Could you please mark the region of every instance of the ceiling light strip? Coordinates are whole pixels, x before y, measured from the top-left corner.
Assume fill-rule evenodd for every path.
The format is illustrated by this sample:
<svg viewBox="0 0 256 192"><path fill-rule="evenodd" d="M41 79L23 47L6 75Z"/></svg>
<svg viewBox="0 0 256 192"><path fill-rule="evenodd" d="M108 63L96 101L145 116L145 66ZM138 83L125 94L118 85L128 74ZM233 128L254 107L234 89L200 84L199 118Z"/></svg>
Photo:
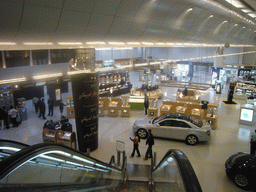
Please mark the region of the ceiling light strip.
<svg viewBox="0 0 256 192"><path fill-rule="evenodd" d="M0 45L16 45L16 43L12 42L0 42Z"/></svg>
<svg viewBox="0 0 256 192"><path fill-rule="evenodd" d="M25 42L22 44L27 45L53 45L53 43L51 42Z"/></svg>
<svg viewBox="0 0 256 192"><path fill-rule="evenodd" d="M63 73L56 73L54 74L50 74L37 76L33 76L33 79L42 79L54 77L63 76Z"/></svg>
<svg viewBox="0 0 256 192"><path fill-rule="evenodd" d="M59 45L81 45L84 43L80 42L58 42Z"/></svg>
<svg viewBox="0 0 256 192"><path fill-rule="evenodd" d="M14 79L2 80L1 79L0 84L13 83L26 81L28 79L24 78L16 78L18 79Z"/></svg>

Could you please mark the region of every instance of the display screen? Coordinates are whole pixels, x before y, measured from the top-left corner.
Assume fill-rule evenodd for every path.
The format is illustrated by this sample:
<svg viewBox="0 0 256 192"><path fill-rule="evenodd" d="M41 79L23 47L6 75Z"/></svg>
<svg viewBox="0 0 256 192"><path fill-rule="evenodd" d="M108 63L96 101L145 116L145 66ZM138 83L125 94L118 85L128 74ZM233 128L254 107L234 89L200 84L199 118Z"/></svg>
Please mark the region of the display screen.
<svg viewBox="0 0 256 192"><path fill-rule="evenodd" d="M124 113L127 113L127 110L123 110Z"/></svg>
<svg viewBox="0 0 256 192"><path fill-rule="evenodd" d="M69 111L69 114L72 115L73 113L73 111Z"/></svg>
<svg viewBox="0 0 256 192"><path fill-rule="evenodd" d="M101 112L101 110L98 110L99 115Z"/></svg>
<svg viewBox="0 0 256 192"><path fill-rule="evenodd" d="M241 110L240 119L245 121L252 122L253 120L253 110L252 109L248 109L242 108Z"/></svg>
<svg viewBox="0 0 256 192"><path fill-rule="evenodd" d="M150 112L150 115L153 116L154 116L154 112Z"/></svg>
<svg viewBox="0 0 256 192"><path fill-rule="evenodd" d="M113 110L111 110L111 113L115 113L115 111Z"/></svg>

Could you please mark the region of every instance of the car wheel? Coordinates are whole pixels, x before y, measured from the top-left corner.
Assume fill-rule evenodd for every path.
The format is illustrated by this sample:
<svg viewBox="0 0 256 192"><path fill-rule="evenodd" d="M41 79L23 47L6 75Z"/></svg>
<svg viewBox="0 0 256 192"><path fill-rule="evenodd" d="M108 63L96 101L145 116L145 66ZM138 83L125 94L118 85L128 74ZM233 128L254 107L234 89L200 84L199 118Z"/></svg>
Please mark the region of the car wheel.
<svg viewBox="0 0 256 192"><path fill-rule="evenodd" d="M249 188L249 184L250 184L249 180L247 176L241 173L239 173L235 175L234 178L234 179L236 186L242 189L247 189Z"/></svg>
<svg viewBox="0 0 256 192"><path fill-rule="evenodd" d="M144 129L138 129L138 131L137 132L139 137L143 139L147 138L148 134L146 130Z"/></svg>
<svg viewBox="0 0 256 192"><path fill-rule="evenodd" d="M189 135L188 137L187 135L186 142L188 145L194 145L198 142L198 138L194 135Z"/></svg>

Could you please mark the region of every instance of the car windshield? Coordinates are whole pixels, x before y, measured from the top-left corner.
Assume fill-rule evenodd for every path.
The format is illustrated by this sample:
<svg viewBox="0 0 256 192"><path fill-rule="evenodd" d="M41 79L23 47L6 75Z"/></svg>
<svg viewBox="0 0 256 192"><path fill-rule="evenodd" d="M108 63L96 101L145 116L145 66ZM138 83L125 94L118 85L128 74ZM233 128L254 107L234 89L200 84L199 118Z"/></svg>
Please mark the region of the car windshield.
<svg viewBox="0 0 256 192"><path fill-rule="evenodd" d="M202 127L203 126L203 122L200 120L196 118L192 117L190 117L190 122L194 124L199 127Z"/></svg>
<svg viewBox="0 0 256 192"><path fill-rule="evenodd" d="M160 117L155 117L152 122L152 124L156 124L157 123L161 120L165 118L165 116L158 116Z"/></svg>

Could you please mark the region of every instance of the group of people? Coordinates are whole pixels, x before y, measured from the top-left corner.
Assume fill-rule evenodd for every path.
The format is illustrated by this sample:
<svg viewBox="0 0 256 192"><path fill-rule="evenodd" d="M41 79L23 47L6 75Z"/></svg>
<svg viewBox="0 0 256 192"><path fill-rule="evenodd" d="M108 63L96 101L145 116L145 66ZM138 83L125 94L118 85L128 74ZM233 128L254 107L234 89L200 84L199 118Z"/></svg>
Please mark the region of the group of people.
<svg viewBox="0 0 256 192"><path fill-rule="evenodd" d="M152 158L153 154L152 156L152 147L154 144L154 136L152 134L150 128L148 131L148 137L146 141L146 145L148 145L148 149L147 150L144 158L142 159L147 160L149 159L147 158ZM137 152L139 158L141 155L139 149L139 145L140 139L137 132L135 132L135 136L133 140L130 136L130 140L133 141L133 151L130 157L134 157L135 151Z"/></svg>
<svg viewBox="0 0 256 192"><path fill-rule="evenodd" d="M45 114L46 107L43 97L40 101L39 98L35 97L32 100L33 104L35 108L35 111L37 114L39 110L39 114L38 118L43 117L43 119L46 119ZM52 98L50 96L47 103L48 103L48 110L49 108L48 116L53 116L54 102ZM63 113L63 110L65 105L64 104L61 99L58 103L61 115L62 117Z"/></svg>
<svg viewBox="0 0 256 192"><path fill-rule="evenodd" d="M21 119L18 120L19 116L18 110L16 109L11 105L10 108L9 112L4 105L1 109L0 107L0 120L3 121L4 121L5 128L8 129L10 128L9 121L9 117L11 121L11 122L13 125L13 127L18 127L19 123Z"/></svg>

